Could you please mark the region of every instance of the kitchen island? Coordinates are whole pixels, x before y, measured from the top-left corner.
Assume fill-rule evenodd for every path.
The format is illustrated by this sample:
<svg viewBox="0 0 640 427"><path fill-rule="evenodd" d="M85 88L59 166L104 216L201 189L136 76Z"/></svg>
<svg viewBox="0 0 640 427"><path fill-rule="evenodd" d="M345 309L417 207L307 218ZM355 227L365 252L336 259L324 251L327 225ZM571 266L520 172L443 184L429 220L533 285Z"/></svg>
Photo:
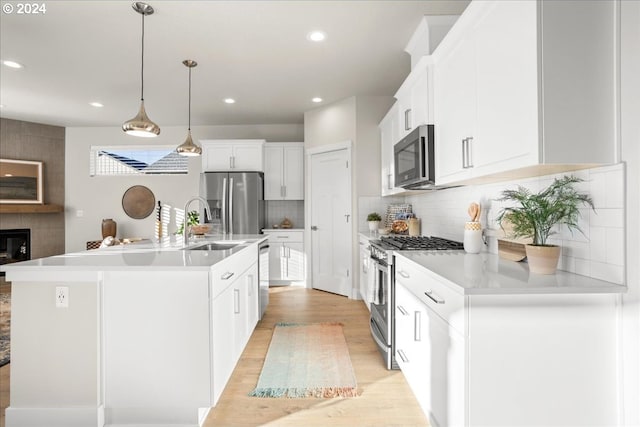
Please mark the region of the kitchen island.
<svg viewBox="0 0 640 427"><path fill-rule="evenodd" d="M6 427L25 426L181 425L201 425L211 407L215 405L258 320L258 244L267 237L260 235L234 237L212 236L192 241L187 245L170 238L157 242L144 242L45 258L4 266L8 280L12 282L11 377L11 400L6 412Z"/></svg>
<svg viewBox="0 0 640 427"><path fill-rule="evenodd" d="M627 290L624 286L562 271L552 275L530 274L526 264L504 260L493 254L467 254L462 251L410 252L396 252L396 358L431 424L435 426L517 426L532 425L560 426L615 425L621 414L618 374L621 351L619 332L621 296Z"/></svg>

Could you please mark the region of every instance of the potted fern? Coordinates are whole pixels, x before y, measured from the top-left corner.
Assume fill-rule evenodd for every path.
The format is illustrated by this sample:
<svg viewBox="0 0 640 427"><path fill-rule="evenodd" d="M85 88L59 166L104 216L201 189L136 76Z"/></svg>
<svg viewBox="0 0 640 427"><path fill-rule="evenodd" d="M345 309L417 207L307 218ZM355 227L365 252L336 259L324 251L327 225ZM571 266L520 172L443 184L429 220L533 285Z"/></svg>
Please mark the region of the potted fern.
<svg viewBox="0 0 640 427"><path fill-rule="evenodd" d="M580 216L579 206L586 205L595 210L591 197L586 194L580 193L574 188L574 184L584 180L573 176L565 176L559 179L556 178L550 186L537 193L533 193L520 185L516 190L505 190L498 200L515 202L516 206L506 207L500 212L497 220L502 226L502 222L508 220L513 226L513 237L532 237L533 243L525 246L530 272L541 274L555 274L560 254L560 246L547 244L548 237L555 233L554 225L565 225L572 231L576 229L582 232L578 225L578 220Z"/></svg>

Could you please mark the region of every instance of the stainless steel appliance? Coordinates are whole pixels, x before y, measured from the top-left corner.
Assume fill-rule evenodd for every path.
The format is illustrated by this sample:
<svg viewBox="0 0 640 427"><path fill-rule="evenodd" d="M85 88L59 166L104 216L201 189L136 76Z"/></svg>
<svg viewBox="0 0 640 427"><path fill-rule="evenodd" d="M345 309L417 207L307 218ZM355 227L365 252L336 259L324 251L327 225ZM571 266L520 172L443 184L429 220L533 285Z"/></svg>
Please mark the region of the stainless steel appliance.
<svg viewBox="0 0 640 427"><path fill-rule="evenodd" d="M258 265L259 300L259 317L261 320L263 316L269 301L269 244L267 240L259 244Z"/></svg>
<svg viewBox="0 0 640 427"><path fill-rule="evenodd" d="M373 338L376 343L385 363L386 369L399 369L394 357L395 351L395 275L393 251L402 250L463 250L463 243L436 237L387 236L375 241L370 242L371 257L375 263L375 269L370 270L370 274L375 274L374 288L375 292L374 300L371 304L370 328Z"/></svg>
<svg viewBox="0 0 640 427"><path fill-rule="evenodd" d="M428 188L435 184L434 159L434 125L420 125L394 146L395 186L410 189Z"/></svg>
<svg viewBox="0 0 640 427"><path fill-rule="evenodd" d="M208 201L212 214L211 224L225 234L260 234L264 226L264 178L262 172L205 172L201 174L200 195Z"/></svg>

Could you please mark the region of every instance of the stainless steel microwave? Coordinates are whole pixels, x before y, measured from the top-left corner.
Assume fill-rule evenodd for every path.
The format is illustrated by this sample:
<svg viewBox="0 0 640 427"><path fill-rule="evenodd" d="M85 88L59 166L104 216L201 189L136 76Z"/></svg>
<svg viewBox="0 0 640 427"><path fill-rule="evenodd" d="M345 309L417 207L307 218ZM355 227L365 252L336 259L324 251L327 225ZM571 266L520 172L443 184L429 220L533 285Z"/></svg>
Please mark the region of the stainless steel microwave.
<svg viewBox="0 0 640 427"><path fill-rule="evenodd" d="M422 125L419 126L397 143L394 146L395 186L407 189L427 188L435 183L434 164L434 125Z"/></svg>

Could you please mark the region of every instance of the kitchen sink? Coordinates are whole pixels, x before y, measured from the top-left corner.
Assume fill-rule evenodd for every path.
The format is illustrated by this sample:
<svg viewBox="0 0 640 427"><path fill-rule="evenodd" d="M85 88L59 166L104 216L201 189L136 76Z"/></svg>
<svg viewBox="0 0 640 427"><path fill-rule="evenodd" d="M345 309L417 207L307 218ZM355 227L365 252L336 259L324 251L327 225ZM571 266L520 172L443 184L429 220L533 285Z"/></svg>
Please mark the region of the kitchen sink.
<svg viewBox="0 0 640 427"><path fill-rule="evenodd" d="M224 250L228 250L245 243L246 242L228 242L223 241L219 242L212 242L201 245L194 247L189 247L184 249L191 250L204 250L209 251Z"/></svg>

